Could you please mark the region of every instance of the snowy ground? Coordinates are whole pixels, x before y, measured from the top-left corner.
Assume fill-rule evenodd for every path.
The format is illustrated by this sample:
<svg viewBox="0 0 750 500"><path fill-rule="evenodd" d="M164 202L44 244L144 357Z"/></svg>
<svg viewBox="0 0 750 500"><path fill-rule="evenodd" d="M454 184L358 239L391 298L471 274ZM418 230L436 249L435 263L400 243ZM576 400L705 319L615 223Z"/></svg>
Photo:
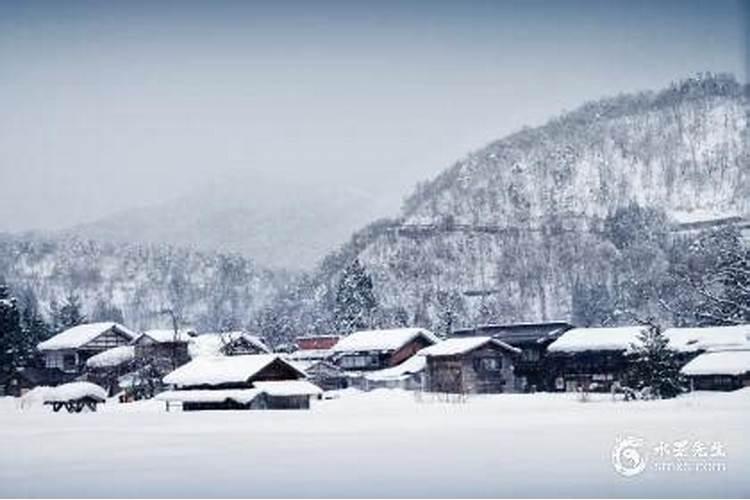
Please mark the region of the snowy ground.
<svg viewBox="0 0 750 500"><path fill-rule="evenodd" d="M728 394L712 393L693 394L671 401L625 403L599 398L583 404L570 394L502 395L470 398L466 403L419 401L410 393L383 390L365 394L348 394L336 400L316 402L312 411L166 412L160 403L108 404L97 413L53 415L49 409L40 407L20 411L12 398L0 399L0 496L128 497L133 496L166 497L386 496L564 496L734 497L750 495L750 389ZM645 471L630 478L616 473L610 456L617 438L628 436L646 439L640 453L649 459ZM654 448L663 442L670 447L674 441L688 441L690 451L696 443L719 443L716 458L659 457ZM725 470L691 472L654 470L658 463L719 463Z"/></svg>

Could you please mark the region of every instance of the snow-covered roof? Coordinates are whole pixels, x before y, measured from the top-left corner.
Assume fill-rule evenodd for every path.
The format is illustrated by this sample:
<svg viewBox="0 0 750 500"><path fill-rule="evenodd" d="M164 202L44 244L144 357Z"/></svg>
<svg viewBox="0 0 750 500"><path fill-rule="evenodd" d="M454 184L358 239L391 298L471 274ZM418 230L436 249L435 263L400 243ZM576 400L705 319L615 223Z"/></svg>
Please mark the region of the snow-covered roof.
<svg viewBox="0 0 750 500"><path fill-rule="evenodd" d="M113 329L123 334L132 340L136 338L137 334L117 323L113 322L96 323L82 324L64 331L45 341L38 344L38 350L76 349L86 344L107 331Z"/></svg>
<svg viewBox="0 0 750 500"><path fill-rule="evenodd" d="M683 374L691 376L702 375L740 375L746 373L750 373L750 350L733 350L729 351L711 352L701 354L685 365L681 370Z"/></svg>
<svg viewBox="0 0 750 500"><path fill-rule="evenodd" d="M427 330L419 328L404 328L400 329L376 330L355 332L343 338L334 346L332 350L337 353L350 352L373 351L388 351L397 350L418 337L423 337L431 343L436 343L440 340L433 333Z"/></svg>
<svg viewBox="0 0 750 500"><path fill-rule="evenodd" d="M296 396L317 395L323 392L317 385L305 380L281 380L279 381L260 381L254 382L253 387L270 396Z"/></svg>
<svg viewBox="0 0 750 500"><path fill-rule="evenodd" d="M87 397L100 401L105 401L107 397L107 393L105 389L95 384L88 382L72 382L51 388L46 392L44 398L45 402L63 402L80 399Z"/></svg>
<svg viewBox="0 0 750 500"><path fill-rule="evenodd" d="M192 331L184 330L178 330L176 335L174 329L154 329L145 331L139 338L144 336L148 337L157 343L187 342L189 342L193 335L195 335Z"/></svg>
<svg viewBox="0 0 750 500"><path fill-rule="evenodd" d="M372 381L384 381L399 380L421 372L425 369L426 363L426 357L421 355L421 352L409 358L400 364L393 367L374 371L364 374L365 378Z"/></svg>
<svg viewBox="0 0 750 500"><path fill-rule="evenodd" d="M671 328L664 331L664 335L669 339L670 348L682 352L689 352L732 349L737 348L750 348L750 325L737 325L733 326L722 326L687 328Z"/></svg>
<svg viewBox="0 0 750 500"><path fill-rule="evenodd" d="M127 345L112 348L95 355L91 357L86 361L86 365L90 368L101 368L117 366L130 361L134 359L135 355L133 346Z"/></svg>
<svg viewBox="0 0 750 500"><path fill-rule="evenodd" d="M512 352L521 353L520 349L513 347L506 343L488 336L478 336L474 337L459 337L446 339L436 344L421 350L419 354L425 356L450 356L464 354L470 352L487 344L494 344Z"/></svg>
<svg viewBox="0 0 750 500"><path fill-rule="evenodd" d="M590 351L628 351L632 344L640 344L639 335L649 328L645 326L626 326L620 327L576 328L566 331L555 341L549 345L548 350L552 352L565 352L572 353Z"/></svg>
<svg viewBox="0 0 750 500"><path fill-rule="evenodd" d="M188 347L188 353L192 359L205 356L220 356L224 354L222 350L226 345L242 339L253 345L263 352L268 353L272 352L259 337L245 332L235 331L236 332L214 333L209 333L201 334L191 338Z"/></svg>
<svg viewBox="0 0 750 500"><path fill-rule="evenodd" d="M220 403L230 399L240 404L247 404L257 397L262 392L256 389L228 389L226 390L177 390L167 391L157 394L154 399L169 402L211 402Z"/></svg>
<svg viewBox="0 0 750 500"><path fill-rule="evenodd" d="M291 360L299 361L316 360L323 360L331 357L333 353L328 349L302 349L300 350L294 351L286 355L285 357Z"/></svg>
<svg viewBox="0 0 750 500"><path fill-rule="evenodd" d="M277 360L288 365L302 376L306 376L303 372L277 355L271 354L199 357L173 371L164 377L163 382L180 386L203 385L216 385L228 383L239 383L246 382L267 366Z"/></svg>

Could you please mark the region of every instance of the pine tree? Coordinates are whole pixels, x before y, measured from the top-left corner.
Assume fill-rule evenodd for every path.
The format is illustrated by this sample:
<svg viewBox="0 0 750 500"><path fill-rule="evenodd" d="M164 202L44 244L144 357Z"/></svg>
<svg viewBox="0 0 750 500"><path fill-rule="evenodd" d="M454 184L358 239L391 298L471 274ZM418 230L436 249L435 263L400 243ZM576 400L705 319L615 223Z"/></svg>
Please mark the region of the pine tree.
<svg viewBox="0 0 750 500"><path fill-rule="evenodd" d="M66 298L66 302L59 308L59 315L56 322L56 327L61 331L77 326L86 322L87 320L86 316L83 314L80 299L77 295L71 293Z"/></svg>
<svg viewBox="0 0 750 500"><path fill-rule="evenodd" d="M372 279L358 259L355 259L345 270L337 286L335 309L335 319L338 331L342 333L346 333L367 328L372 326L372 317L377 305L376 299L374 295Z"/></svg>
<svg viewBox="0 0 750 500"><path fill-rule="evenodd" d="M22 333L20 319L20 315L15 298L11 296L7 285L0 283L0 375L4 375L10 372L12 368L18 366L19 357L18 354L18 345L22 337Z"/></svg>
<svg viewBox="0 0 750 500"><path fill-rule="evenodd" d="M671 350L668 345L668 340L656 325L650 325L639 337L639 343L632 345L629 357L629 385L637 390L648 389L658 398L672 398L684 391L683 378L680 373L681 364L675 351Z"/></svg>

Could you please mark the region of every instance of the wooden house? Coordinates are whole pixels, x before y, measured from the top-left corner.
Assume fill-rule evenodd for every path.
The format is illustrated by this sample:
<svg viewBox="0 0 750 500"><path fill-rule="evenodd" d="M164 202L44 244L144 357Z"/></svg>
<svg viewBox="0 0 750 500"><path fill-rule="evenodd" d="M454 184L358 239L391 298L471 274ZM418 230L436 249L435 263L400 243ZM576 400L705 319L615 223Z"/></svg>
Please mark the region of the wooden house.
<svg viewBox="0 0 750 500"><path fill-rule="evenodd" d="M304 336L295 338L295 343L298 350L330 350L341 338L341 336L335 335L318 335L314 336Z"/></svg>
<svg viewBox="0 0 750 500"><path fill-rule="evenodd" d="M427 330L418 328L401 328L403 329L377 330L355 332L339 340L332 349L334 362L343 369L349 371L365 371L380 370L398 365L406 360L422 349L440 341L433 333Z"/></svg>
<svg viewBox="0 0 750 500"><path fill-rule="evenodd" d="M112 322L84 324L69 329L41 343L37 347L44 357L46 367L59 369L66 373L81 373L88 358L109 349L129 344L137 337L135 333L120 324Z"/></svg>
<svg viewBox="0 0 750 500"><path fill-rule="evenodd" d="M520 349L511 346L504 342L488 336L472 336L468 337L448 339L421 351L419 356L426 359L425 389L430 392L438 392L462 394L515 392L517 386L514 373L514 362L521 353Z"/></svg>
<svg viewBox="0 0 750 500"><path fill-rule="evenodd" d="M692 390L709 390L730 391L750 386L750 345L744 349L739 349L701 353L684 366L681 371L689 379Z"/></svg>
<svg viewBox="0 0 750 500"><path fill-rule="evenodd" d="M151 360L158 363L160 361L164 362L171 370L186 363L190 360L188 349L191 339L196 335L193 331L181 330L176 331L167 329L160 330L156 329L154 330L147 330L134 340L133 345L135 349L134 353L136 358L142 360Z"/></svg>
<svg viewBox="0 0 750 500"><path fill-rule="evenodd" d="M625 380L628 364L626 356L634 345L640 342L639 336L647 330L648 326L626 326L620 327L576 328L566 331L555 341L549 345L547 369L555 381L555 389L561 391L581 391L604 392L610 391L614 383L623 384Z"/></svg>
<svg viewBox="0 0 750 500"><path fill-rule="evenodd" d="M171 403L180 403L184 411L199 410L264 409L308 409L311 397L321 394L321 389L305 379L307 375L292 364L273 354L257 354L220 357L200 357L177 369L164 377L164 383L175 388L157 395L156 398L166 402L168 408Z"/></svg>
<svg viewBox="0 0 750 500"><path fill-rule="evenodd" d="M550 322L524 323L493 325L486 325L473 328L457 330L452 333L452 337L491 336L521 350L521 355L515 359L514 367L515 371L516 389L521 392L549 391L554 390L554 378L550 377L547 365L547 347L566 331L574 327L568 323L561 321L554 321Z"/></svg>

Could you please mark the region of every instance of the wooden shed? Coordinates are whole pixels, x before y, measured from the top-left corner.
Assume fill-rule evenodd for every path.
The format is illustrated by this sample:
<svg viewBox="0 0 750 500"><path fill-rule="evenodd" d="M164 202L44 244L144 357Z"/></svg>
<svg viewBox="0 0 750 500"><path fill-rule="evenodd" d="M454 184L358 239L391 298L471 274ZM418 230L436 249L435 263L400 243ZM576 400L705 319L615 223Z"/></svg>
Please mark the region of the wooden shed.
<svg viewBox="0 0 750 500"><path fill-rule="evenodd" d="M430 331L419 328L403 328L399 329L373 330L355 332L341 339L332 349L335 361L342 369L350 371L365 371L380 370L396 366L402 363L424 348L436 343L440 340Z"/></svg>
<svg viewBox="0 0 750 500"><path fill-rule="evenodd" d="M439 392L463 394L515 392L516 388L514 369L514 363L520 354L521 350L494 338L477 336L462 338L451 338L421 351L419 355L425 357L426 363L425 389L430 392Z"/></svg>
<svg viewBox="0 0 750 500"><path fill-rule="evenodd" d="M164 377L164 383L173 386L174 390L167 391L155 397L167 403L167 409L173 403L179 403L184 410L279 409L309 409L310 398L321 393L321 389L307 380L305 373L280 357L272 354L258 354L221 357L200 357L181 367Z"/></svg>

